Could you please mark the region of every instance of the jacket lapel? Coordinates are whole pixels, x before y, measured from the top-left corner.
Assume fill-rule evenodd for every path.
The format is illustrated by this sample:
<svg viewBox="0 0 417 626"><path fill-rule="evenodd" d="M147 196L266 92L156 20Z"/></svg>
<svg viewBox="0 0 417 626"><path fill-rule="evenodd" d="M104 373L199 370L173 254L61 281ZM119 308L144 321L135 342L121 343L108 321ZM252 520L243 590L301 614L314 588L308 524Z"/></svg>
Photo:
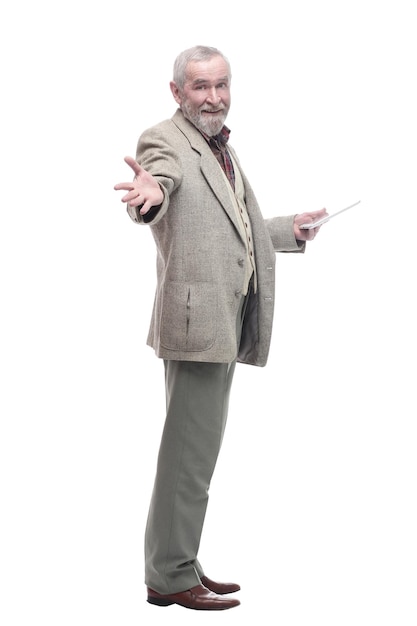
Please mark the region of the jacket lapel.
<svg viewBox="0 0 417 626"><path fill-rule="evenodd" d="M173 121L188 139L192 148L200 154L201 164L201 171L208 184L237 230L240 233L237 221L235 210L232 204L227 179L219 174L219 165L205 139L192 123L185 119L179 108L173 117Z"/></svg>

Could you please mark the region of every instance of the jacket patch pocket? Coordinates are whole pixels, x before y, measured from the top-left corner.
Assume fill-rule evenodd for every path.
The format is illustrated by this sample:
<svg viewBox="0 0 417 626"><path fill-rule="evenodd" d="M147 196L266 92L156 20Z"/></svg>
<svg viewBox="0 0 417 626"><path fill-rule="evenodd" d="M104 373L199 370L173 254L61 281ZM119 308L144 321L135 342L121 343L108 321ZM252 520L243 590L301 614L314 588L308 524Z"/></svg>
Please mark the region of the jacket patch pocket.
<svg viewBox="0 0 417 626"><path fill-rule="evenodd" d="M161 324L161 345L168 349L180 351L205 351L212 347L215 341L217 313L217 292L214 284L205 282L191 283L184 283L172 282L166 284L164 291L163 298Z"/></svg>

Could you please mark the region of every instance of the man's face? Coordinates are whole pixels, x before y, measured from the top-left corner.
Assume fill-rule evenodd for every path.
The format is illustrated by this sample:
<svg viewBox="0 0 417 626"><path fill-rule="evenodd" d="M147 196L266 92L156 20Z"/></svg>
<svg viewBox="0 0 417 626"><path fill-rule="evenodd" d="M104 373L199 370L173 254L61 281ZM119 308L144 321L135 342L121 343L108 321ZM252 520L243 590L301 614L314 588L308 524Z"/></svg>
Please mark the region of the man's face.
<svg viewBox="0 0 417 626"><path fill-rule="evenodd" d="M208 61L200 62L190 62L187 67L186 78L183 90L178 89L175 83L171 82L171 90L185 117L191 121L197 128L209 136L217 135L223 126L229 110L231 101L230 90L230 78L227 63L219 56L215 56Z"/></svg>

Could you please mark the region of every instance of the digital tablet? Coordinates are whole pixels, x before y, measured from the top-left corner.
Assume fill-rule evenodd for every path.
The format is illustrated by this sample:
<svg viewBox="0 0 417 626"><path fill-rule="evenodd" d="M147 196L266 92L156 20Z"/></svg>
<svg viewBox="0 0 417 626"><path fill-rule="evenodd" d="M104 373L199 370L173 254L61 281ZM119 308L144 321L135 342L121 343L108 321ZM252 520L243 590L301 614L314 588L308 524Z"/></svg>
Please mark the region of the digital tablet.
<svg viewBox="0 0 417 626"><path fill-rule="evenodd" d="M351 208L359 204L361 202L359 201L342 209L313 222L309 223L305 223L299 226L300 229L311 229L319 226L330 220L330 219Z"/></svg>

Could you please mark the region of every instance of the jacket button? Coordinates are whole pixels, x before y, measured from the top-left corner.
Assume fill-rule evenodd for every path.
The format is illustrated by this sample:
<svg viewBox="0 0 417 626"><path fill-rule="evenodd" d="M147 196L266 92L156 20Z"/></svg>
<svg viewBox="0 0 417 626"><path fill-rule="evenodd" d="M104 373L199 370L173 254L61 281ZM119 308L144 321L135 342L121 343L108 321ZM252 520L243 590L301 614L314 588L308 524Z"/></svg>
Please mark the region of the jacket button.
<svg viewBox="0 0 417 626"><path fill-rule="evenodd" d="M242 258L241 257L238 261L238 265L241 267L245 266L244 265L244 259Z"/></svg>
<svg viewBox="0 0 417 626"><path fill-rule="evenodd" d="M241 295L242 291L242 290L239 289L235 291L235 296L238 297Z"/></svg>

